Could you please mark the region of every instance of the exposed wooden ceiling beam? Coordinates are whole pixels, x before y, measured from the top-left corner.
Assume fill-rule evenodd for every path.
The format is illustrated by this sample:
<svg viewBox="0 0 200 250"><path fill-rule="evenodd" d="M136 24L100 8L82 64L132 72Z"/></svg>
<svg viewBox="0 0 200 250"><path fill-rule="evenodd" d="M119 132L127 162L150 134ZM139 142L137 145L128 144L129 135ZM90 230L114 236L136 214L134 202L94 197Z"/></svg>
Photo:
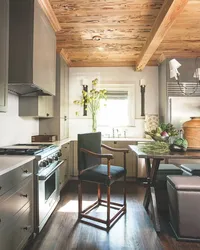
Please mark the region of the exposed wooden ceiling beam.
<svg viewBox="0 0 200 250"><path fill-rule="evenodd" d="M136 71L139 71L143 69L146 65L156 50L159 46L166 34L180 13L181 13L188 2L188 0L165 0L161 9L156 19L152 28L149 36L140 54L136 64Z"/></svg>
<svg viewBox="0 0 200 250"><path fill-rule="evenodd" d="M61 30L61 27L53 10L49 1L50 0L38 0L39 3L43 10L50 22L55 32L57 32Z"/></svg>

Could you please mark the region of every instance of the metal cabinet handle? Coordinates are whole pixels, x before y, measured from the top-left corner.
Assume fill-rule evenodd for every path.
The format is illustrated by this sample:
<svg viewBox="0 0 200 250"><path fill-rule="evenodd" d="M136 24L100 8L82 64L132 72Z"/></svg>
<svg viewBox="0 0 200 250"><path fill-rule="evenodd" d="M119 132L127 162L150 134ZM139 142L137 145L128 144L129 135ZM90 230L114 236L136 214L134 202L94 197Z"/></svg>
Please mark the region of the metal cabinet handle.
<svg viewBox="0 0 200 250"><path fill-rule="evenodd" d="M28 173L28 170L23 170L24 173Z"/></svg>
<svg viewBox="0 0 200 250"><path fill-rule="evenodd" d="M47 113L46 116L49 116L49 113Z"/></svg>
<svg viewBox="0 0 200 250"><path fill-rule="evenodd" d="M27 231L28 229L27 225L26 227L23 227L22 229Z"/></svg>
<svg viewBox="0 0 200 250"><path fill-rule="evenodd" d="M21 197L23 197L27 198L29 196L26 194L20 194Z"/></svg>
<svg viewBox="0 0 200 250"><path fill-rule="evenodd" d="M0 191L2 188L2 186L0 186Z"/></svg>

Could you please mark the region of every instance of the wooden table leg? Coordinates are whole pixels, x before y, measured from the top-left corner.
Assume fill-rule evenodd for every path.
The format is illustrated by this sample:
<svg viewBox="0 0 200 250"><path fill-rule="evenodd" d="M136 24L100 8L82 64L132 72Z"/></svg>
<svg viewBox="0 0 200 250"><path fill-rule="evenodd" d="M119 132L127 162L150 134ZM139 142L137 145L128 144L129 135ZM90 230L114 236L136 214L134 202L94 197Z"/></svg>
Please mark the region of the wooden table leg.
<svg viewBox="0 0 200 250"><path fill-rule="evenodd" d="M150 159L148 158L149 159L145 159L146 170L147 176L147 186L145 195L143 203L143 207L144 206L147 211L148 209L148 208L150 200L151 195L150 188L151 183L150 178L151 168Z"/></svg>
<svg viewBox="0 0 200 250"><path fill-rule="evenodd" d="M155 188L153 187L151 187L151 201L152 207L153 217L153 221L156 232L160 232L160 224L158 215L157 204L155 193Z"/></svg>
<svg viewBox="0 0 200 250"><path fill-rule="evenodd" d="M147 187L144 199L143 204L146 210L148 210L148 207L151 200L152 206L152 211L153 221L155 228L157 232L160 232L160 225L158 215L156 198L155 193L155 191L156 177L160 162L163 159L153 159L152 165L152 169L150 163L150 159L146 159L147 177Z"/></svg>

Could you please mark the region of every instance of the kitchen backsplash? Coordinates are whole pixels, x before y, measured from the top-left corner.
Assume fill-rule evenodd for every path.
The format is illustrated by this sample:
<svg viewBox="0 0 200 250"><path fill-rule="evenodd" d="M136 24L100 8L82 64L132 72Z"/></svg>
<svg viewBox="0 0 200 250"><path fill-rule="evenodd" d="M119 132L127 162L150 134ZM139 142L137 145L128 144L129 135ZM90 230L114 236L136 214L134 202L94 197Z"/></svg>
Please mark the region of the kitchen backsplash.
<svg viewBox="0 0 200 250"><path fill-rule="evenodd" d="M6 113L0 112L0 146L11 145L9 144L20 143L30 143L31 141L31 136L33 135L37 135L39 132L39 122L38 120L31 117L29 118L19 117L18 112L19 99L17 95L8 94L8 110Z"/></svg>

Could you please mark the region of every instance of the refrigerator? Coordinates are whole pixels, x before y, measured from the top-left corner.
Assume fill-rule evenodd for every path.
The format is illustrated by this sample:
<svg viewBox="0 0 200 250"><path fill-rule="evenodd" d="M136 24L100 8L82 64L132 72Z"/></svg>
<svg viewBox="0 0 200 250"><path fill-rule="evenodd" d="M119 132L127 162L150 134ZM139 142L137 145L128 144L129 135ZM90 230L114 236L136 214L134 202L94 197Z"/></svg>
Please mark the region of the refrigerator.
<svg viewBox="0 0 200 250"><path fill-rule="evenodd" d="M181 129L184 122L190 120L190 117L200 117L200 97L190 97L186 96L188 97L168 97L168 114L169 122L173 124L177 129Z"/></svg>

